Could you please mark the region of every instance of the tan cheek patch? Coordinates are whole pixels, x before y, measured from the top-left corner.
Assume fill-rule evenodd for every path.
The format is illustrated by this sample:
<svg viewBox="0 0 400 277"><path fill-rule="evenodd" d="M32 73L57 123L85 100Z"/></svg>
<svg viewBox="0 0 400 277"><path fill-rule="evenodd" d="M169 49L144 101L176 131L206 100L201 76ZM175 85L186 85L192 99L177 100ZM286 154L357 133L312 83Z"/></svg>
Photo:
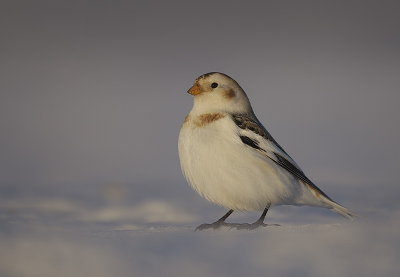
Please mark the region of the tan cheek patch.
<svg viewBox="0 0 400 277"><path fill-rule="evenodd" d="M232 89L230 89L224 92L224 97L228 99L231 99L235 97L236 95L234 90Z"/></svg>
<svg viewBox="0 0 400 277"><path fill-rule="evenodd" d="M220 113L209 113L207 114L203 114L199 116L195 122L195 123L198 127L202 127L220 119L226 116Z"/></svg>

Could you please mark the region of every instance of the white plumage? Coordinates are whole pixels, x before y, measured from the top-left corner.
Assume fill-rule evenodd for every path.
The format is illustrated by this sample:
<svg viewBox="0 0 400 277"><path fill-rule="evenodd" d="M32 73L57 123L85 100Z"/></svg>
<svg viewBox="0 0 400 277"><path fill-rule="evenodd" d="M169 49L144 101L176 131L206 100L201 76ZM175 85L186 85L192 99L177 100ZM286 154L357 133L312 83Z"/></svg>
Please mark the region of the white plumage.
<svg viewBox="0 0 400 277"><path fill-rule="evenodd" d="M194 96L194 104L192 109L185 119L179 135L179 156L183 173L190 185L202 196L208 200L231 210L265 210L274 205L305 205L322 207L331 209L346 217L352 217L353 213L332 200L312 183L293 160L272 137L255 116L244 90L231 78L225 74L213 72L205 74L197 78L193 86L188 92ZM231 211L225 217L215 223L222 223Z"/></svg>

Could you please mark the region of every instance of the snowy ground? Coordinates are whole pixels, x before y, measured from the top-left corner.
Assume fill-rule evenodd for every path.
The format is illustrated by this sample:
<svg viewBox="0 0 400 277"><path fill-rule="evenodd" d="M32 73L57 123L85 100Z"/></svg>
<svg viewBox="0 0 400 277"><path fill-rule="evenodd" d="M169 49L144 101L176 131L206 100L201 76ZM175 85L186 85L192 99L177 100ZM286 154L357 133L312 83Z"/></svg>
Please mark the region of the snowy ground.
<svg viewBox="0 0 400 277"><path fill-rule="evenodd" d="M186 212L175 204L157 200L146 201L133 206L117 204L91 207L67 199L31 199L2 201L0 208L0 275L5 277L90 276L285 276L399 276L400 245L399 240L400 211L383 210L361 214L358 220L351 222L329 213L310 212L305 208L277 208L271 212L268 222L278 223L282 226L270 226L252 231L223 229L216 231L193 232L197 224L202 223L202 215ZM249 222L255 219L257 214L232 216L231 221ZM217 217L225 211L218 208L208 211ZM207 214L204 218L210 219L213 215Z"/></svg>

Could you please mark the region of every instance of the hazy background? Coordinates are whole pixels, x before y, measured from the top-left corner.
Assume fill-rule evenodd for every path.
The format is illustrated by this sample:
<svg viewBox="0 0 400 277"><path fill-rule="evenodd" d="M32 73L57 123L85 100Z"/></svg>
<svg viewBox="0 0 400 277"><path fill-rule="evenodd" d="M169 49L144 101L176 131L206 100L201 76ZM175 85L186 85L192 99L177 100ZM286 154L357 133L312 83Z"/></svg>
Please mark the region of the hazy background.
<svg viewBox="0 0 400 277"><path fill-rule="evenodd" d="M3 1L0 7L0 275L7 276L136 276L150 275L235 276L269 274L276 276L331 276L335 275L368 276L398 276L400 211L399 196L400 142L400 3L393 1L165 1ZM197 224L213 221L226 211L202 199L188 187L180 171L177 149L177 138L182 120L191 107L192 99L186 92L196 77L211 71L224 72L238 81L246 91L260 120L310 177L330 196L362 216L356 223L348 223L330 212L311 208L276 207L269 214L268 221L282 226L254 232L222 232L202 234L190 232ZM257 212L231 216L233 221L250 222L258 217Z"/></svg>

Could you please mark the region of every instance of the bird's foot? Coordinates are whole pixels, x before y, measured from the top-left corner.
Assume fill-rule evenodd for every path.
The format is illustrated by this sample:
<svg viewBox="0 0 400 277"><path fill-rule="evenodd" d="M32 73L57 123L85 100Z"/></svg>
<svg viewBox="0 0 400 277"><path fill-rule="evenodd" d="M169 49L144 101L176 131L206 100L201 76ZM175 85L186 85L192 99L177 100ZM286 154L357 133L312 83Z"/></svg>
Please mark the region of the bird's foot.
<svg viewBox="0 0 400 277"><path fill-rule="evenodd" d="M250 223L227 223L223 221L219 221L209 224L202 224L195 229L195 231L200 231L210 229L216 230L222 227L228 227L229 229L246 230L252 230L256 229L260 227L275 226L281 226L278 224L268 224L264 223L261 221L257 221L253 223L249 224Z"/></svg>
<svg viewBox="0 0 400 277"><path fill-rule="evenodd" d="M256 221L256 222L249 224L250 223L236 224L231 224L233 225L232 228L236 228L238 230L253 230L261 227L274 226L281 226L278 224L267 224L262 222Z"/></svg>
<svg viewBox="0 0 400 277"><path fill-rule="evenodd" d="M217 221L215 222L210 224L204 223L206 224L202 224L197 227L196 227L195 231L201 231L211 229L215 230L224 226L229 226L230 224L223 221Z"/></svg>

